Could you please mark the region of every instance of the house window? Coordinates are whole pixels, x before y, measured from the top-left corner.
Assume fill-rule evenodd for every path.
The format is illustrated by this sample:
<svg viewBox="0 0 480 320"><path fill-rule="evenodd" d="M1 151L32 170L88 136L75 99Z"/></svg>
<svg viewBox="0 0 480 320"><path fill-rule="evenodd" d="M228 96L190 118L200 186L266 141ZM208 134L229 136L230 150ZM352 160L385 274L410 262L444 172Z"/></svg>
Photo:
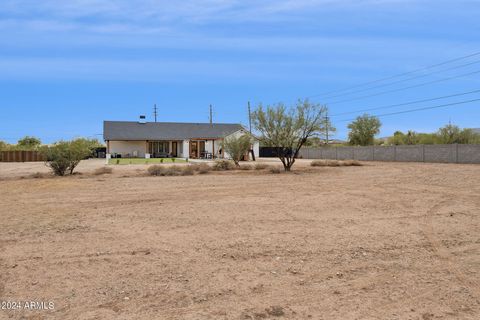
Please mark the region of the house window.
<svg viewBox="0 0 480 320"><path fill-rule="evenodd" d="M168 142L160 141L152 141L154 142L149 142L149 153L155 156L167 155L169 151L169 144Z"/></svg>

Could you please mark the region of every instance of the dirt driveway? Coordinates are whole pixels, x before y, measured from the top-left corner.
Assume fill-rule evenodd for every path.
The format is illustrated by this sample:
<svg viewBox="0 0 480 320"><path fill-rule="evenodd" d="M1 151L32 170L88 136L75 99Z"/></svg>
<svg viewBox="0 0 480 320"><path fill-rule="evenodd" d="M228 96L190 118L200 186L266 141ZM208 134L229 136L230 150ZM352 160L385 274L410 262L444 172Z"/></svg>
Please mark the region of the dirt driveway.
<svg viewBox="0 0 480 320"><path fill-rule="evenodd" d="M0 301L41 301L54 303L54 310L0 310L0 319L228 319L480 319L480 165L371 163L360 167L310 168L303 160L296 171L289 174L274 174L245 171L176 177L143 177L144 167L138 166L114 167L114 174L97 176L86 174L102 163L98 162L83 163L79 169L85 174L72 177L37 179L19 177L38 171L40 167L0 166Z"/></svg>

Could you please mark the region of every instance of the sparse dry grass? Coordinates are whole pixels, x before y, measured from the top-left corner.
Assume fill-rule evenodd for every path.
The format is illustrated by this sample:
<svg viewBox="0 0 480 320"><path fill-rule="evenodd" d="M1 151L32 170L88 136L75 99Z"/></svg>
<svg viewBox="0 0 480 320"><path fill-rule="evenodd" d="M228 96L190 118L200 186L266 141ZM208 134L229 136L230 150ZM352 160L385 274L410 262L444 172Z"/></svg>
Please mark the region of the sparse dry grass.
<svg viewBox="0 0 480 320"><path fill-rule="evenodd" d="M150 166L147 170L150 175L155 176L180 176L193 175L194 173L194 168L191 167L193 166L173 166L165 167L161 165L152 165L154 166Z"/></svg>
<svg viewBox="0 0 480 320"><path fill-rule="evenodd" d="M51 173L37 172L35 173L30 175L29 177L32 178L36 179L47 178L51 178L52 176L52 174Z"/></svg>
<svg viewBox="0 0 480 320"><path fill-rule="evenodd" d="M247 171L248 170L252 170L254 169L252 165L248 164L242 164L238 169Z"/></svg>
<svg viewBox="0 0 480 320"><path fill-rule="evenodd" d="M95 168L94 175L96 175L111 174L113 171L114 170L110 167L109 167L103 166L105 167L101 167L96 169Z"/></svg>
<svg viewBox="0 0 480 320"><path fill-rule="evenodd" d="M349 166L362 166L362 163L357 160L342 160L344 161L338 160L313 160L310 165L314 167L330 167Z"/></svg>
<svg viewBox="0 0 480 320"><path fill-rule="evenodd" d="M195 172L197 172L200 174L205 174L211 171L212 171L213 168L209 165L205 163L200 163L196 164L192 164L191 166Z"/></svg>
<svg viewBox="0 0 480 320"><path fill-rule="evenodd" d="M269 168L270 166L264 163L257 163L254 168L256 169L254 170L263 170Z"/></svg>
<svg viewBox="0 0 480 320"><path fill-rule="evenodd" d="M285 171L283 170L285 169L279 168L281 167L273 166L275 167L270 167L269 170L270 173L275 174L279 174Z"/></svg>
<svg viewBox="0 0 480 320"><path fill-rule="evenodd" d="M234 170L236 167L233 161L225 160L220 160L216 161L213 167L213 169L217 171L221 171Z"/></svg>

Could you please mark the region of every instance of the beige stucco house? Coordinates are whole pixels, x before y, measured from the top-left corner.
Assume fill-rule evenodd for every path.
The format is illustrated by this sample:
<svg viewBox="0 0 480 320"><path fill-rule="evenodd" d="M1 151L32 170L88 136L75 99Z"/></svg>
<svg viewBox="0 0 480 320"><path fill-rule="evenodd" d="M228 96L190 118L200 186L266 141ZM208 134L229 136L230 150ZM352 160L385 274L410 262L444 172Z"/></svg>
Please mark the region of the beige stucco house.
<svg viewBox="0 0 480 320"><path fill-rule="evenodd" d="M104 131L103 135L107 146L107 157L137 158L156 158L167 157L190 158L196 159L201 158L207 159L220 158L230 158L222 149L222 142L226 137L243 135L248 132L242 125L238 124L216 123L190 123L168 122L153 122L111 121L104 121ZM245 156L251 159L259 156L259 142L255 139L252 145L253 157L251 153Z"/></svg>

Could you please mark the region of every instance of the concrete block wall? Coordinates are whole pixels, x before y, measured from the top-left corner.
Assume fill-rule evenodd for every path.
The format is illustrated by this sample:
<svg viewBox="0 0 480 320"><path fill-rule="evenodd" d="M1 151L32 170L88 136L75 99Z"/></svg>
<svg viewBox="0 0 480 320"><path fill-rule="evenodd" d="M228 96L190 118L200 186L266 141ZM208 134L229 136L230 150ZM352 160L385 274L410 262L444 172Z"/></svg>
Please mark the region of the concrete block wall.
<svg viewBox="0 0 480 320"><path fill-rule="evenodd" d="M403 145L401 146L396 146L396 157L395 161L404 162L423 162L424 160L424 147L423 145L417 146L419 145Z"/></svg>
<svg viewBox="0 0 480 320"><path fill-rule="evenodd" d="M457 145L425 145L425 157L424 162L441 163L457 163L456 156L456 151Z"/></svg>
<svg viewBox="0 0 480 320"><path fill-rule="evenodd" d="M374 146L374 156L373 160L376 161L395 161L395 147L391 146L384 146L386 147L378 146Z"/></svg>
<svg viewBox="0 0 480 320"><path fill-rule="evenodd" d="M458 145L458 163L480 163L480 145Z"/></svg>
<svg viewBox="0 0 480 320"><path fill-rule="evenodd" d="M302 148L299 155L303 159L332 159L343 160L352 159L364 161L386 161L409 162L451 163L465 163L480 164L480 145L468 145L453 144L449 145L412 145L390 146L342 147Z"/></svg>
<svg viewBox="0 0 480 320"><path fill-rule="evenodd" d="M354 159L360 160L363 161L373 161L374 157L374 148L372 147L354 147Z"/></svg>
<svg viewBox="0 0 480 320"><path fill-rule="evenodd" d="M354 159L354 148L352 147L343 147L341 148L337 148L337 159L340 160Z"/></svg>

